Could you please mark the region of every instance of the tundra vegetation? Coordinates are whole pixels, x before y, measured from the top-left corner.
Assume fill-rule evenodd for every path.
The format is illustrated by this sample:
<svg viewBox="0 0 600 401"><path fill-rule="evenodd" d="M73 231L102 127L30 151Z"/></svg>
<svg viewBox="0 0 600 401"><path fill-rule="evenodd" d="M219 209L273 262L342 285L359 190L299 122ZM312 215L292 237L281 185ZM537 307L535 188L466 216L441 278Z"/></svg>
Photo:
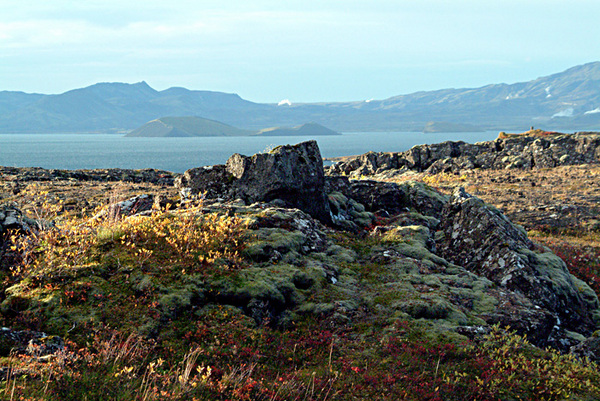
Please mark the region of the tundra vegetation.
<svg viewBox="0 0 600 401"><path fill-rule="evenodd" d="M219 208L198 203L178 208L169 208L169 201L143 215L128 217L111 205L126 198L131 186L106 200L106 188L89 193L87 209L69 204L68 198L51 184L28 184L19 194L3 200L15 202L31 218L48 225L28 235L3 232L1 325L14 329L58 334L65 343L59 352L44 354L45 343L33 343L40 351L14 348L3 337L0 346L0 398L10 400L550 400L594 400L600 398L600 375L597 365L585 358L536 347L509 327L492 326L479 336L465 336L447 327L482 323L476 314L494 308L493 283L457 269L430 252L425 242L428 218L413 211L409 219L423 221L422 225L400 226L380 234L376 227L395 223L378 218L358 232L313 227L307 235L311 219L297 210L246 206ZM564 258L573 274L599 293L599 230L579 224L563 230L541 225L527 228L531 236ZM427 182L430 191L448 191L456 184L475 188L484 199L499 184L480 177L439 173L415 175L411 178ZM94 185L76 187L79 192Z"/></svg>

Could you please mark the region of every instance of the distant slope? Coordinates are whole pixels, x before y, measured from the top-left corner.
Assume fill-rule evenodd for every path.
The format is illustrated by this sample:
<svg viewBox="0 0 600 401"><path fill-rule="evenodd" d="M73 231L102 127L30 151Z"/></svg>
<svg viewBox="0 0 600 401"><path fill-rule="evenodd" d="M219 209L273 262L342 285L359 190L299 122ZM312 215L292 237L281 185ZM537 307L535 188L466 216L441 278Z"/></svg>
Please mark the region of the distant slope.
<svg viewBox="0 0 600 401"><path fill-rule="evenodd" d="M35 94L28 94L23 92L5 91L0 91L0 115L6 114L27 106L37 101L47 95Z"/></svg>
<svg viewBox="0 0 600 401"><path fill-rule="evenodd" d="M587 130L600 129L600 61L571 68L563 72L521 83L488 85L478 88L446 89L401 95L382 100L278 105L254 103L243 99L236 94L175 88L157 91L144 82L134 84L102 83L56 95L27 94L19 92L0 92L0 132L70 132L119 130L132 130L149 121L166 116L199 116L249 130L256 130L269 126L296 126L310 120L338 131L421 131L428 121L440 121L456 124L468 124L491 130L524 130L531 126L553 129Z"/></svg>
<svg viewBox="0 0 600 401"><path fill-rule="evenodd" d="M215 121L198 117L165 117L151 121L125 135L128 137L203 137L226 136L246 136L251 134L251 131L244 130Z"/></svg>
<svg viewBox="0 0 600 401"><path fill-rule="evenodd" d="M259 136L318 136L337 135L341 134L316 123L307 123L292 128L286 127L275 127L263 129L252 135Z"/></svg>

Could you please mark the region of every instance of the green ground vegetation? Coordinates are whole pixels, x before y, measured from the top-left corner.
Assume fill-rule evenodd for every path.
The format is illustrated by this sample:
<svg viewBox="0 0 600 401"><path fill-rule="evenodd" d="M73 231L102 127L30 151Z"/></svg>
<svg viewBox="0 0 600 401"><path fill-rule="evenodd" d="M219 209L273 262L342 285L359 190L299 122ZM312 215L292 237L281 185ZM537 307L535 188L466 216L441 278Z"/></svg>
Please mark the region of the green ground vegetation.
<svg viewBox="0 0 600 401"><path fill-rule="evenodd" d="M107 214L97 219L86 213L58 214L54 227L29 236L7 235L18 263L2 273L1 323L6 327L44 331L65 338L65 350L48 358L3 350L0 365L11 369L0 384L0 399L14 400L523 400L600 399L600 374L595 364L550 350L540 350L506 327L487 327L487 334L474 341L456 332L455 327L484 325L479 315L495 308L495 299L487 293L492 284L434 255L427 247L428 228L424 226L397 227L380 235L322 230L326 243L314 252L303 247L310 238L293 227L252 228L252 222L263 215L275 216L275 212L249 210L240 214L209 213L200 208L158 210L146 216L127 218Z"/></svg>

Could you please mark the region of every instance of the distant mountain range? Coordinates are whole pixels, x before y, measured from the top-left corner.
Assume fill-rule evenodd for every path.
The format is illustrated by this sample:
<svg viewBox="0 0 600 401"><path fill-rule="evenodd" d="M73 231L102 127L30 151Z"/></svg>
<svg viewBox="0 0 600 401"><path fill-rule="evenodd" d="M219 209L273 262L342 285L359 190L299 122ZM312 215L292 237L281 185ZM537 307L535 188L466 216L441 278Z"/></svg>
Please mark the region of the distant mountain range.
<svg viewBox="0 0 600 401"><path fill-rule="evenodd" d="M466 124L489 130L523 130L533 126L548 129L600 129L600 61L571 68L563 72L523 83L507 84L495 84L473 89L446 89L401 95L382 100L342 102L289 104L264 104L247 101L234 94L173 88L158 92L146 84L102 83L56 95L31 94L6 91L0 92L0 133L56 132L130 131L150 121L166 116L195 116L218 121L241 129L254 131L271 126L296 126L310 120L337 131L422 131L428 122L455 124Z"/></svg>
<svg viewBox="0 0 600 401"><path fill-rule="evenodd" d="M338 133L316 123L307 123L293 128L285 127L274 127L263 129L259 131L245 130L241 129L216 121L193 116L188 116L184 117L165 117L151 121L125 135L129 137L202 137L225 136L306 136L340 135Z"/></svg>

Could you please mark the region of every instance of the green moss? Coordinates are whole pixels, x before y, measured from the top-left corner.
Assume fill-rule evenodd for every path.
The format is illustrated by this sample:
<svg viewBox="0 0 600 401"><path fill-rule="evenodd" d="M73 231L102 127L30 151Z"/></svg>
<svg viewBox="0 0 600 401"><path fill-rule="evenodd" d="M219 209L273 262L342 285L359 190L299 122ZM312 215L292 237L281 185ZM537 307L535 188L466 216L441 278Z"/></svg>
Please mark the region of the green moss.
<svg viewBox="0 0 600 401"><path fill-rule="evenodd" d="M396 307L416 319L424 318L425 319L443 319L447 318L452 309L448 303L440 300L429 300L415 299L417 300L412 300L400 302Z"/></svg>
<svg viewBox="0 0 600 401"><path fill-rule="evenodd" d="M440 266L447 266L449 263L444 259L432 253L427 247L427 242L430 237L430 232L428 228L424 226L406 226L395 228L385 233L382 239L385 242L389 242L393 244L393 249L405 256L411 258L421 261L428 261Z"/></svg>
<svg viewBox="0 0 600 401"><path fill-rule="evenodd" d="M124 230L120 228L108 227L100 227L96 235L97 238L100 243L107 243L120 240L125 234Z"/></svg>
<svg viewBox="0 0 600 401"><path fill-rule="evenodd" d="M404 226L400 227L397 227L385 233L382 239L385 241L410 242L419 244L424 247L426 242L430 237L430 232L428 228L424 226Z"/></svg>
<svg viewBox="0 0 600 401"><path fill-rule="evenodd" d="M373 213L368 212L364 211L362 212L358 212L354 210L353 210L349 213L352 218L354 223L361 227L368 227L374 223L375 221L375 217Z"/></svg>
<svg viewBox="0 0 600 401"><path fill-rule="evenodd" d="M304 234L299 231L289 231L278 228L260 228L262 229L252 231L250 237L244 251L244 256L252 260L261 261L272 257L273 249L282 254L294 251L299 253L307 240Z"/></svg>
<svg viewBox="0 0 600 401"><path fill-rule="evenodd" d="M130 276L133 290L139 293L149 293L153 292L157 290L158 286L152 276L148 274L144 274L140 272L135 272Z"/></svg>
<svg viewBox="0 0 600 401"><path fill-rule="evenodd" d="M391 224L399 226L414 225L418 225L425 226L431 229L436 227L440 224L440 220L432 216L427 216L422 214L415 211L409 211L411 212L404 213L394 218L391 222ZM410 222L410 224L406 224L406 222Z"/></svg>
<svg viewBox="0 0 600 401"><path fill-rule="evenodd" d="M214 281L210 281L206 284L210 289L209 298L213 299L220 303L245 306L255 300L268 302L269 306L279 310L303 303L307 295L320 287L325 279L325 274L321 265L313 263L302 267L286 264L280 264L262 267L252 267L239 272L235 277L229 277Z"/></svg>
<svg viewBox="0 0 600 401"><path fill-rule="evenodd" d="M475 291L473 299L473 312L480 314L485 314L490 313L495 311L497 307L499 302L496 298L486 294L486 293L479 291Z"/></svg>
<svg viewBox="0 0 600 401"><path fill-rule="evenodd" d="M162 311L165 316L174 316L179 310L187 308L191 305L192 299L197 293L188 287L183 288L171 288L167 289L168 292L158 298L158 302Z"/></svg>
<svg viewBox="0 0 600 401"><path fill-rule="evenodd" d="M400 302L404 302L408 299L414 298L416 291L410 282L406 281L400 281L398 282L386 283L380 290L377 295L372 298L372 303L397 308Z"/></svg>
<svg viewBox="0 0 600 401"><path fill-rule="evenodd" d="M424 183L415 181L409 181L401 185L407 187L409 195L412 199L417 198L429 198L433 199L441 204L444 204L448 201L449 197L440 193L432 187Z"/></svg>
<svg viewBox="0 0 600 401"><path fill-rule="evenodd" d="M398 251L401 254L407 257L422 261L429 261L436 265L445 266L449 264L446 260L432 253L426 248L420 244L416 244L412 245L408 243L394 245L394 249Z"/></svg>
<svg viewBox="0 0 600 401"><path fill-rule="evenodd" d="M356 201L352 199L351 198L348 202L348 205L356 212L360 214L361 213L365 212L365 206Z"/></svg>
<svg viewBox="0 0 600 401"><path fill-rule="evenodd" d="M328 198L330 207L333 214L336 215L340 214L340 212L347 210L348 204L348 198L342 194L338 192L334 192L329 194L328 193Z"/></svg>
<svg viewBox="0 0 600 401"><path fill-rule="evenodd" d="M357 256L356 252L350 249L337 245L333 244L328 247L325 252L327 256L329 261L341 263L352 263L356 260Z"/></svg>
<svg viewBox="0 0 600 401"><path fill-rule="evenodd" d="M268 301L275 306L283 306L285 303L285 298L275 283L272 283L265 280L255 280L247 280L242 287L236 288L234 295L234 297L250 301L254 299ZM283 287L288 287L284 285Z"/></svg>
<svg viewBox="0 0 600 401"><path fill-rule="evenodd" d="M307 302L300 306L301 307L296 308L296 312L300 314L309 314L317 316L321 316L329 314L333 312L335 308L333 303L317 303Z"/></svg>

